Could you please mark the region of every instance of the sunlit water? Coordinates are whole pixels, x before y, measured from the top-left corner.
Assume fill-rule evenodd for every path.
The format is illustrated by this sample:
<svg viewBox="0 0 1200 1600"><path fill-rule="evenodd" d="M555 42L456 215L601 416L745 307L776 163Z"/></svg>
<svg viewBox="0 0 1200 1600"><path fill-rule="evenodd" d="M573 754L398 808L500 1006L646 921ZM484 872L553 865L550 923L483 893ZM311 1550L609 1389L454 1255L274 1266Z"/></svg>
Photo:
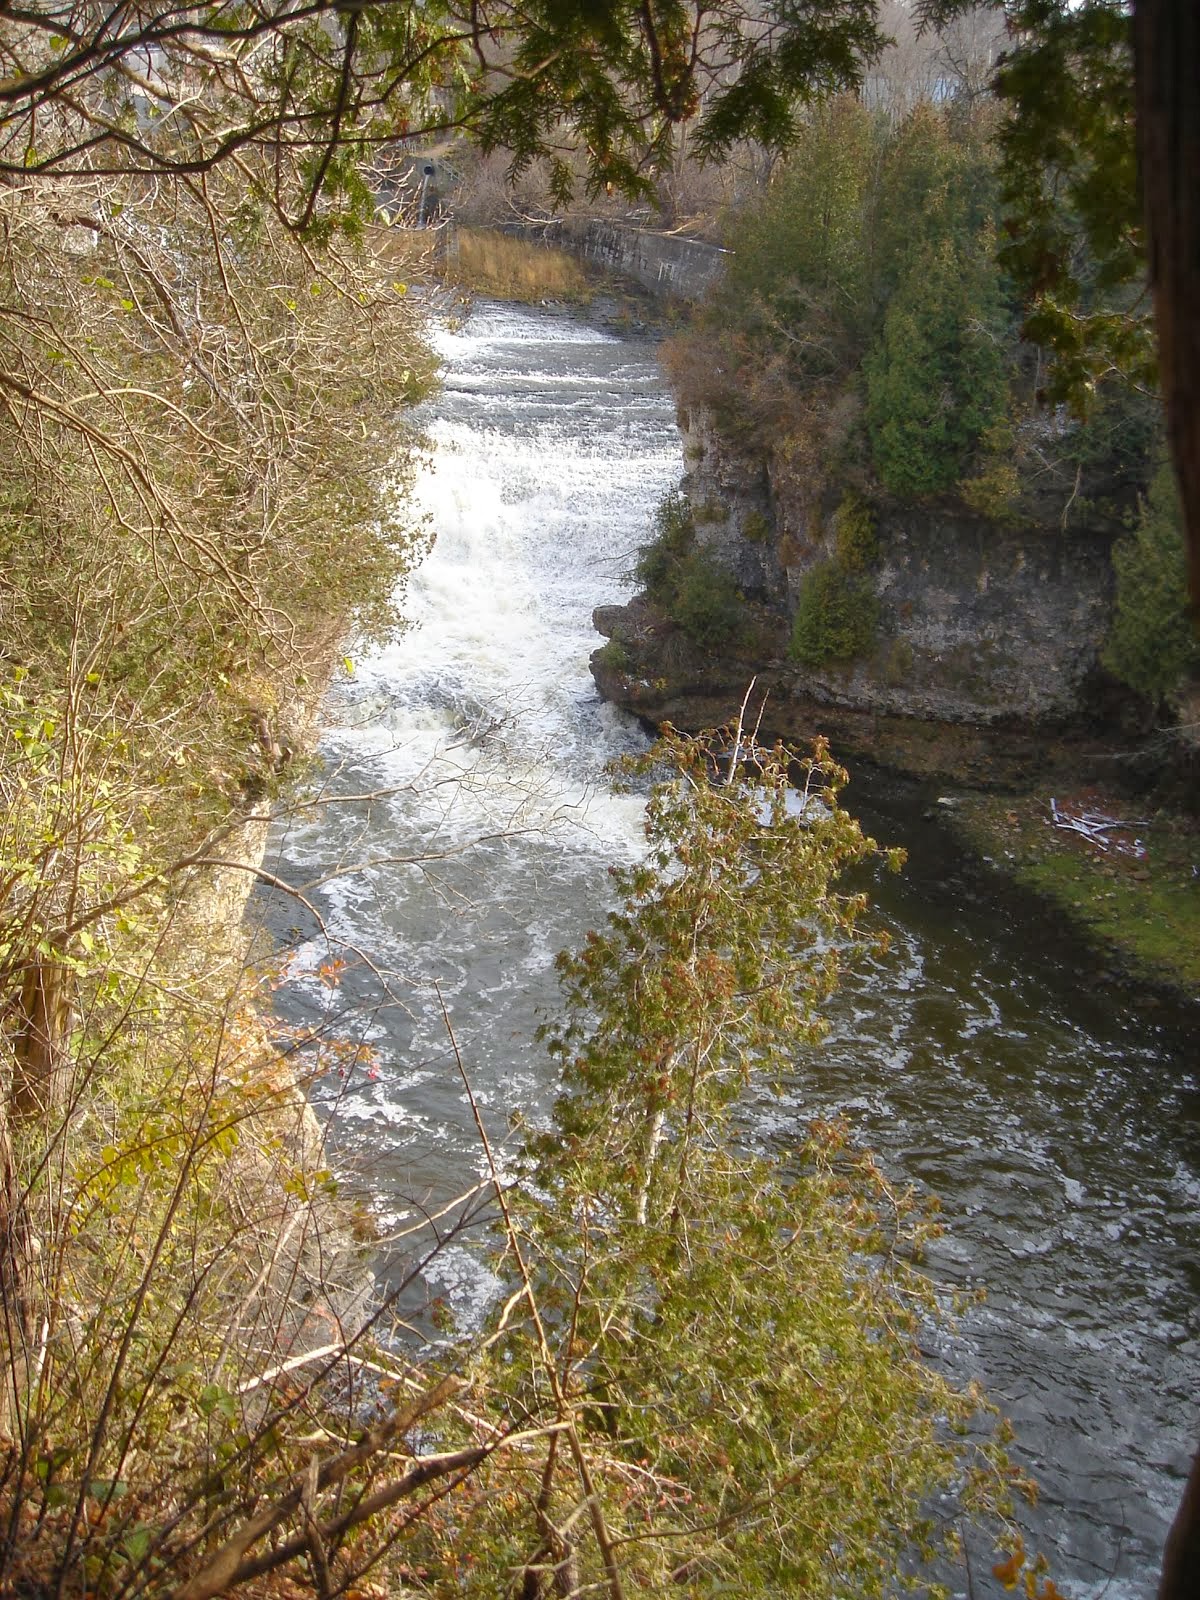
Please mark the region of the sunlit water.
<svg viewBox="0 0 1200 1600"><path fill-rule="evenodd" d="M311 807L277 834L275 871L307 889L324 931L279 896L261 903L275 937L295 952L283 1012L301 1020L317 1015L375 1047L375 1066L330 1073L319 1089L337 1165L356 1169L386 1227L402 1228L479 1177L484 1162L445 1019L502 1158L509 1115L544 1112L554 1078L534 1031L556 996L552 956L604 915L607 865L638 850L639 802L609 795L601 773L606 761L645 742L634 723L598 700L587 670L593 606L627 593L626 573L657 502L683 472L674 412L651 348L551 315L483 304L460 330L441 334L447 384L427 417L433 455L420 489L438 540L412 585L407 609L418 625L394 646L366 656L334 695L322 748L323 800L350 794L373 798ZM1061 937L1029 927L1029 908L981 894L922 815L921 795L862 775L856 787L874 830L913 853L905 879L876 886L893 949L843 988L825 1044L801 1060L783 1095L753 1107L762 1138L791 1139L811 1115L844 1111L896 1172L940 1193L949 1228L930 1265L947 1284L987 1286L988 1298L939 1354L959 1376L978 1375L1017 1425L1021 1452L1043 1487L1029 1537L1050 1555L1059 1587L1120 1600L1153 1594L1157 1559L1200 1418L1197 1302L1200 1274L1200 1095L1180 1019L1144 1008L1072 962ZM434 1264L434 1285L466 1316L486 1302L489 1282L463 1241ZM337 989L323 987L315 970L333 954L349 964Z"/></svg>

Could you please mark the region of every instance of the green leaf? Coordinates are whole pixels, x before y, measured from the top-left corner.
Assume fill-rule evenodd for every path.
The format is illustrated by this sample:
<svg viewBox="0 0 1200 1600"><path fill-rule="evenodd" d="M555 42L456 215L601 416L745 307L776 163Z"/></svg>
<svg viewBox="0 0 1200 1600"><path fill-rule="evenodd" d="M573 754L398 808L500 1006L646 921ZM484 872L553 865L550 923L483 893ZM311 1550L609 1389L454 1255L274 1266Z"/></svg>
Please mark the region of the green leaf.
<svg viewBox="0 0 1200 1600"><path fill-rule="evenodd" d="M140 1564L149 1552L152 1537L150 1528L139 1527L126 1534L122 1542L122 1547L127 1558L132 1565Z"/></svg>
<svg viewBox="0 0 1200 1600"><path fill-rule="evenodd" d="M197 1406L205 1417L217 1414L226 1420L233 1420L237 1414L237 1407L235 1397L218 1384L209 1384L202 1388L197 1398Z"/></svg>

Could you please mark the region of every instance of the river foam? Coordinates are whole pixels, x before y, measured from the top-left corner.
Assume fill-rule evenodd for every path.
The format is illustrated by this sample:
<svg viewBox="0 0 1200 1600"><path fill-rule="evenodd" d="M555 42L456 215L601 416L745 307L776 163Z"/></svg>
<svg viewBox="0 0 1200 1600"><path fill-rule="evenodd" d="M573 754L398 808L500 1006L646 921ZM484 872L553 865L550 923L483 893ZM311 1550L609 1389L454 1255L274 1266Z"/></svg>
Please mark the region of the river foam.
<svg viewBox="0 0 1200 1600"><path fill-rule="evenodd" d="M485 1167L444 1021L443 1004L501 1161L510 1117L545 1115L554 1075L534 1031L556 1002L553 955L605 914L607 865L640 849L640 801L608 792L604 762L645 742L633 721L597 700L587 667L593 607L628 594L627 574L659 501L683 470L673 406L650 348L550 314L482 304L462 326L437 333L447 384L426 415L432 455L418 492L438 539L408 591L412 630L382 651L355 651L355 672L334 691L321 752L324 800L277 829L275 870L310 893L323 933L291 903L260 902L294 975L280 1002L291 1019L351 1032L375 1053L372 1069L330 1074L316 1090L338 1163L355 1169L382 1216L398 1226L478 1179ZM1200 1253L1200 1096L1183 1055L1117 995L1095 996L1058 971L1061 954L954 886L943 837L921 832L919 810L870 818L873 833L911 848L910 872L874 885L893 944L843 984L824 1045L800 1055L778 1096L762 1092L749 1110L761 1143L788 1147L814 1115L846 1114L897 1177L942 1194L949 1230L930 1262L945 1284L990 1293L937 1348L961 1378L980 1377L1018 1424L1020 1449L1044 1485L1026 1537L1051 1557L1054 1581L1078 1596L1149 1600L1162 1537L1195 1436L1200 1358L1196 1266ZM461 1249L443 1263L437 1288L463 1316L477 1313L491 1289L476 1254ZM334 954L348 962L339 989L329 990L318 970Z"/></svg>

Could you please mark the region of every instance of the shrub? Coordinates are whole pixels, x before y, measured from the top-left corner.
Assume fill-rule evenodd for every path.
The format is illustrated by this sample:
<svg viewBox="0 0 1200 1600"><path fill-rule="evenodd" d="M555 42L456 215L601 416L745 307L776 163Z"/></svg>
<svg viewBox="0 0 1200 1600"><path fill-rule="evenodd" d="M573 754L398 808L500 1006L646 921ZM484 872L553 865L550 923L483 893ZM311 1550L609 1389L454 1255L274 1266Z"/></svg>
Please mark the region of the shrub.
<svg viewBox="0 0 1200 1600"><path fill-rule="evenodd" d="M878 622L878 603L869 579L847 570L835 560L826 560L813 567L803 581L793 628L790 650L791 657L808 666L817 666L832 661L848 660L865 654L873 648Z"/></svg>
<svg viewBox="0 0 1200 1600"><path fill-rule="evenodd" d="M1178 688L1187 673L1200 669L1200 646L1187 612L1186 563L1178 496L1171 469L1165 462L1154 476L1147 499L1142 502L1135 531L1115 547L1113 556L1117 587L1114 619L1103 662L1122 682L1157 702Z"/></svg>
<svg viewBox="0 0 1200 1600"><path fill-rule="evenodd" d="M706 552L695 547L695 511L686 497L675 491L665 496L656 513L654 538L641 547L633 575L656 605L695 643L713 650L733 640L741 631L744 619L743 602L734 577Z"/></svg>
<svg viewBox="0 0 1200 1600"><path fill-rule="evenodd" d="M1008 417L996 420L981 436L979 457L974 475L961 481L957 488L965 504L979 515L1002 524L1013 525L1020 521L1021 478L1014 457L1015 441L1013 425Z"/></svg>
<svg viewBox="0 0 1200 1600"><path fill-rule="evenodd" d="M706 499L693 507L693 521L697 524L713 524L725 521L728 515L727 508L720 499Z"/></svg>
<svg viewBox="0 0 1200 1600"><path fill-rule="evenodd" d="M953 489L984 434L1004 416L1008 402L1005 360L995 328L998 322L996 269L983 256L949 239L913 258L890 303L881 332L864 365L867 382L867 419L876 470L888 492L902 498L919 498Z"/></svg>
<svg viewBox="0 0 1200 1600"><path fill-rule="evenodd" d="M616 904L603 926L557 960L566 1012L542 1034L562 1068L562 1090L547 1128L526 1141L523 1183L499 1193L506 1247L480 1394L470 1409L500 1436L519 1417L526 1448L499 1462L485 1489L459 1495L444 1523L444 1550L492 1552L436 1592L492 1600L502 1565L511 1595L803 1595L813 1600L924 1587L901 1576L939 1543L928 1509L949 1492L984 1510L1006 1500L1009 1466L972 1388L958 1391L920 1353L942 1316L938 1293L914 1266L934 1221L828 1124L772 1160L749 1147L740 1110L744 1086L766 1084L822 1039L821 1009L839 969L873 947L859 922L866 900L841 888L839 874L883 855L837 802L844 776L819 740L812 755L751 745L748 760L728 762L747 742L741 724L691 740L669 732L654 750L624 766L628 778L655 778L644 823L647 849L631 867L611 869Z"/></svg>
<svg viewBox="0 0 1200 1600"><path fill-rule="evenodd" d="M771 522L763 512L752 509L743 519L741 530L742 537L748 542L755 544L767 544L770 540L772 532Z"/></svg>
<svg viewBox="0 0 1200 1600"><path fill-rule="evenodd" d="M425 536L405 492L414 465L403 413L429 389L434 370L403 289L367 252L343 243L318 254L273 220L247 154L245 170L191 187L114 179L82 190L76 203L97 236L83 262L56 218L63 194L41 178L7 194L0 322L12 360L38 395L0 459L0 561L7 663L0 684L0 1008L4 1014L0 1111L0 1432L7 1442L0 1492L0 1593L180 1593L199 1559L309 1458L331 1360L296 1369L297 1404L262 1377L294 1350L310 1304L335 1304L333 1223L315 1203L332 1190L296 1088L297 1054L315 1069L364 1064L354 1040L329 1053L316 1031L276 1030L256 1009L265 992L243 974L234 879L249 881L263 810L244 811L283 765L281 725L318 687L339 633L352 622L381 638L396 628L395 595Z"/></svg>
<svg viewBox="0 0 1200 1600"><path fill-rule="evenodd" d="M689 638L706 648L714 649L732 641L741 630L743 618L743 601L733 576L701 551L693 551L682 562L679 569L674 600L670 614Z"/></svg>
<svg viewBox="0 0 1200 1600"><path fill-rule="evenodd" d="M911 674L914 661L914 654L912 646L906 639L896 638L888 652L884 667L884 678L886 683L894 688L906 682Z"/></svg>
<svg viewBox="0 0 1200 1600"><path fill-rule="evenodd" d="M837 562L846 573L862 573L874 566L880 554L873 511L852 490L844 496L835 513L833 521Z"/></svg>
<svg viewBox="0 0 1200 1600"><path fill-rule="evenodd" d="M596 660L607 670L623 674L629 673L631 662L628 650L620 640L614 638L609 640L596 651Z"/></svg>
<svg viewBox="0 0 1200 1600"><path fill-rule="evenodd" d="M676 570L680 561L690 548L694 540L695 528L692 509L686 497L673 490L663 498L655 514L655 533L651 540L639 548L639 555L633 571L633 577L653 600L667 606L673 597Z"/></svg>

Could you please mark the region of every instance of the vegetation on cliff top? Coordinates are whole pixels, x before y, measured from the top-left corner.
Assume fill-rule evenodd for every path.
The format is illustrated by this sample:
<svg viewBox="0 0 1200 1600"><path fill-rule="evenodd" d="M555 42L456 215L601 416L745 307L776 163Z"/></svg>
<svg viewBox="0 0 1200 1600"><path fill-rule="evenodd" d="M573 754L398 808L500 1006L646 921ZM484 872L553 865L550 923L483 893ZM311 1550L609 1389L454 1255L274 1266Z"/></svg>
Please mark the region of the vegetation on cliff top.
<svg viewBox="0 0 1200 1600"><path fill-rule="evenodd" d="M735 246L723 284L695 325L671 341L666 358L683 403L705 409L734 450L768 462L773 487L804 526L807 554L790 537L790 565L808 568L793 602L793 655L808 666L867 655L875 638L873 582L847 572L832 548L830 508L848 491L880 505L950 504L991 521L1039 529L1049 536L1137 527L1116 549L1117 609L1103 664L1170 721L1179 691L1196 669L1195 632L1188 615L1185 544L1168 470L1143 502L1162 443L1156 395L1146 384L1149 360L1145 312L1138 306L1124 246L1111 261L1102 245L1075 241L1073 294L1081 326L1098 329L1112 357L1101 375L1091 375L1091 347L1069 354L1044 296L1031 314L1004 266L1021 266L1019 208L1032 203L1013 175L1015 128L993 101L919 103L903 117L887 117L845 97L819 109L760 200L729 224ZM1080 219L1056 213L1053 195L1042 194L1041 226L1071 239ZM1077 400L1086 387L1086 409L1046 408L1047 394ZM1054 338L1054 349L1032 345L1033 337Z"/></svg>
<svg viewBox="0 0 1200 1600"><path fill-rule="evenodd" d="M667 355L684 403L707 406L728 438L769 456L776 474L812 505L847 486L908 501L951 495L994 513L1074 528L1119 518L1146 477L1155 403L1114 383L1104 387L1085 421L1037 409L1044 358L1021 340L1020 302L997 262L996 242L1003 223L995 106L921 103L897 122L846 98L818 110L760 202L736 220L736 249L708 316L677 340Z"/></svg>

